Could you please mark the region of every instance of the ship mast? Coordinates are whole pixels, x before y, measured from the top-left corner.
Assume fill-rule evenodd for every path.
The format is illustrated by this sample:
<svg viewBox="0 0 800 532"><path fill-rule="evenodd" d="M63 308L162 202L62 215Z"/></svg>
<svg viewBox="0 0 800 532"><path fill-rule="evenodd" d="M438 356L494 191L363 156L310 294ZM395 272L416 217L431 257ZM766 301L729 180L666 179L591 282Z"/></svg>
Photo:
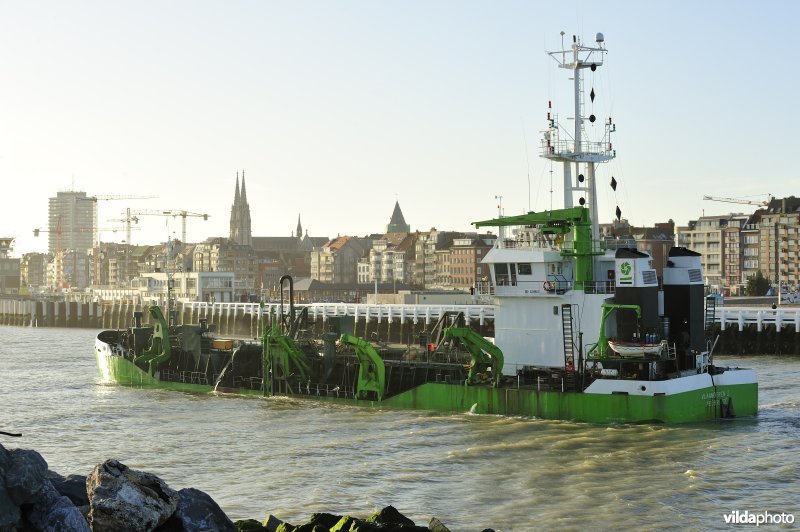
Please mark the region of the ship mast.
<svg viewBox="0 0 800 532"><path fill-rule="evenodd" d="M552 111L552 102L548 102L548 127L544 132L542 143L542 156L551 160L563 163L563 178L564 208L574 207L574 193L582 193L577 203L589 209L593 247L600 241L595 173L595 164L612 160L615 156L609 136L615 129L610 117L605 121L604 136L598 141L584 140L584 123L587 119L592 125L596 120L595 114L584 117L583 107L582 70L589 68L592 72L602 65L605 53L603 33L596 33L595 47L583 45L579 39L573 35L571 48L567 49L563 44L564 33L562 30L562 50L547 52L558 64L560 68L571 70L574 94L574 131L572 135L558 123L557 117ZM594 102L594 88L589 95ZM580 172L582 167L585 173ZM573 167L575 175L573 180Z"/></svg>

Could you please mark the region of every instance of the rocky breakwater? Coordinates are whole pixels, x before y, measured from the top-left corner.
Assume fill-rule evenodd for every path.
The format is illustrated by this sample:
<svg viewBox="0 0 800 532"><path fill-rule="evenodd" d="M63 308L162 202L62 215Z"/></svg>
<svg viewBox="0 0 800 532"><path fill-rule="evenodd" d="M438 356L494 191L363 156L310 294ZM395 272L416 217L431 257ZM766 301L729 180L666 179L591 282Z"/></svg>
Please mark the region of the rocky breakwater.
<svg viewBox="0 0 800 532"><path fill-rule="evenodd" d="M48 469L45 459L37 451L25 449L7 449L0 444L0 532L45 531L157 531L169 532L218 531L322 532L327 531L424 531L449 532L437 518L432 518L427 526L419 526L390 506L365 519L317 512L304 524L290 524L270 515L262 521L252 519L231 521L210 496L199 490L187 488L176 491L155 475L130 468L116 460L109 460L97 465L88 476L72 475L65 477Z"/></svg>

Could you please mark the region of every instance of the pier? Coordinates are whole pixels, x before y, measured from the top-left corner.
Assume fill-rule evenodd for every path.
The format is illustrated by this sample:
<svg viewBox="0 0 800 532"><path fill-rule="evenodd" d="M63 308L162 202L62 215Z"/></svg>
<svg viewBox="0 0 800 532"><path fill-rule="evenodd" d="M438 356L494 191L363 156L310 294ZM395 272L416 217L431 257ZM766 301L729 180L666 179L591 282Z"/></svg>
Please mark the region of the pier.
<svg viewBox="0 0 800 532"><path fill-rule="evenodd" d="M414 342L445 313L461 312L470 326L485 336L494 336L494 305L474 304L465 305L313 303L296 307L307 308L312 327L311 334L320 335L325 332L328 319L351 316L355 335L365 338L404 344ZM800 355L800 307L794 306L721 306L716 308L713 336L720 335L715 352L723 354L785 354ZM78 327L104 329L124 328L131 325L133 311L142 311L148 322L147 305L121 300L96 302L20 300L16 299L0 299L0 325L39 327ZM215 326L217 334L239 338L255 338L260 336L264 320L280 311L280 304L237 303L177 302L178 323L198 323L202 318ZM288 312L288 305L284 304L283 312Z"/></svg>
<svg viewBox="0 0 800 532"><path fill-rule="evenodd" d="M353 321L353 334L366 338L373 338L396 343L408 343L414 341L446 313L463 313L465 320L471 327L487 336L493 335L494 309L493 305L383 304L314 303L296 306L296 311L306 307L312 327L311 334L320 335L326 331L326 324L331 318L351 317ZM145 324L149 322L148 305L122 300L98 302L48 301L0 299L0 325L35 327L78 327L104 329L117 329L131 326L134 311L143 312ZM196 323L203 319L216 328L217 334L239 338L255 338L260 336L264 320L281 311L281 304L269 302L262 307L259 303L225 303L177 302L177 324ZM284 303L283 312L288 313L289 307Z"/></svg>
<svg viewBox="0 0 800 532"><path fill-rule="evenodd" d="M716 308L714 336L719 335L719 342L715 352L725 354L757 354L800 355L800 307L775 307L724 306Z"/></svg>

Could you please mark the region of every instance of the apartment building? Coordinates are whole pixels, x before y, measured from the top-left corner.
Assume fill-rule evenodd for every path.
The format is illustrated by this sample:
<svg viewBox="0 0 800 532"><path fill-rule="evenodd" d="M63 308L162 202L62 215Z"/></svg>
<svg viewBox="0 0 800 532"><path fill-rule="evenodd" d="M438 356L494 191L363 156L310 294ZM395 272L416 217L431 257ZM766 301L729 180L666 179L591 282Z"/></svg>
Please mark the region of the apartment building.
<svg viewBox="0 0 800 532"><path fill-rule="evenodd" d="M790 197L772 200L761 216L759 226L759 266L765 277L775 285L779 285L790 290L800 288L800 198Z"/></svg>
<svg viewBox="0 0 800 532"><path fill-rule="evenodd" d="M26 253L20 261L20 289L26 288L30 294L45 290L47 287L47 264L51 261L52 256L48 254L38 253Z"/></svg>
<svg viewBox="0 0 800 532"><path fill-rule="evenodd" d="M495 243L496 237L490 234L482 235L472 234L459 238L455 238L450 249L450 275L452 288L467 291L476 287L483 277L489 275L489 267L482 264L482 260Z"/></svg>
<svg viewBox="0 0 800 532"><path fill-rule="evenodd" d="M686 247L700 254L707 285L712 292L730 292L732 287L730 280L734 274L734 282L741 278L741 266L731 266L740 263L741 254L740 233L750 217L744 214L729 214L716 216L702 216L696 220L690 221L688 226L676 228L676 237L677 245ZM726 253L730 258L727 263L736 273L726 273Z"/></svg>
<svg viewBox="0 0 800 532"><path fill-rule="evenodd" d="M449 249L456 237L463 236L463 233L448 231L440 231L434 228L427 232L416 232L417 238L415 246L415 258L411 281L413 285L423 289L438 288L446 288L450 286L449 278L443 278L442 273L446 268L449 273L449 258L448 265L440 265L438 261L443 260L443 249L449 256Z"/></svg>
<svg viewBox="0 0 800 532"><path fill-rule="evenodd" d="M234 288L237 299L257 292L262 287L256 285L256 279L258 271L256 267L257 259L253 246L238 244L226 238L217 237L208 239L194 246L193 252L192 271L197 272L230 272L234 274Z"/></svg>
<svg viewBox="0 0 800 532"><path fill-rule="evenodd" d="M753 213L750 217L741 230L740 241L740 248L742 261L741 268L741 286L738 292L742 294L749 278L753 277L761 270L760 257L760 223L761 217L764 211L760 209Z"/></svg>
<svg viewBox="0 0 800 532"><path fill-rule="evenodd" d="M21 285L20 258L10 258L7 254L11 251L15 238L7 238L0 238L0 294L9 295L15 295L19 294Z"/></svg>
<svg viewBox="0 0 800 532"><path fill-rule="evenodd" d="M358 279L358 267L359 261L364 255L366 244L362 239L350 236L341 236L328 241L320 248L314 248L310 254L310 278L325 283L356 283Z"/></svg>

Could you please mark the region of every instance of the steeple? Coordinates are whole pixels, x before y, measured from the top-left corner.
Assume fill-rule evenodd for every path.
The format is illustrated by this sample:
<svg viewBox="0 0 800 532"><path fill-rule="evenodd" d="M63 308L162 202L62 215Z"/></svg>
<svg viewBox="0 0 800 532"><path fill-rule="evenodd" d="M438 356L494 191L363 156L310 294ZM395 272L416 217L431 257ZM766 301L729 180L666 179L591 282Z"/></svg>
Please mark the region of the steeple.
<svg viewBox="0 0 800 532"><path fill-rule="evenodd" d="M240 195L239 180L239 174L237 170L236 177L236 185L234 201L234 207L237 207L239 204Z"/></svg>
<svg viewBox="0 0 800 532"><path fill-rule="evenodd" d="M230 226L230 240L235 243L243 245L252 245L252 236L250 211L246 196L246 190L244 172L242 170L242 176L241 191L239 185L239 173L236 174L236 185L234 201L231 209Z"/></svg>
<svg viewBox="0 0 800 532"><path fill-rule="evenodd" d="M296 231L296 234L298 238L302 238L303 236L303 232L300 218L300 214L298 214L298 219Z"/></svg>
<svg viewBox="0 0 800 532"><path fill-rule="evenodd" d="M398 202L397 199L391 218L386 230L387 233L397 233L410 232L410 225L406 223Z"/></svg>

